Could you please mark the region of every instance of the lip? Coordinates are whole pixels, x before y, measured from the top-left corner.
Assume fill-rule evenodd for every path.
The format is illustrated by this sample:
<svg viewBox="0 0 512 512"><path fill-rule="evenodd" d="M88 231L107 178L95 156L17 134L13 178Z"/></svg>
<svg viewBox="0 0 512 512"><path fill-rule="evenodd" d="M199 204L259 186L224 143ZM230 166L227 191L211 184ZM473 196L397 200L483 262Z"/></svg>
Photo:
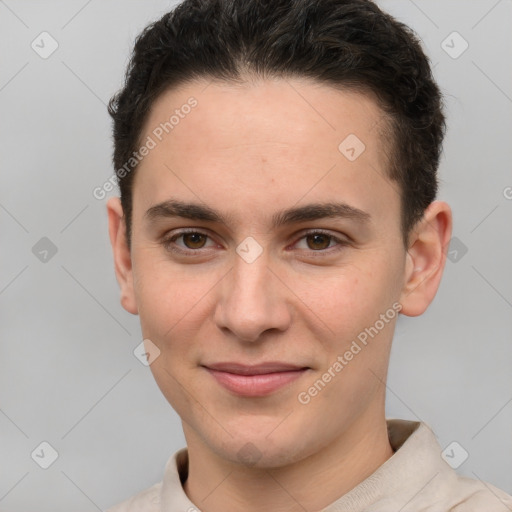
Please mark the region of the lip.
<svg viewBox="0 0 512 512"><path fill-rule="evenodd" d="M238 363L226 362L204 366L207 371L215 378L217 382L225 388L234 393L241 396L251 397L266 396L274 392L301 377L310 368L279 362L269 362L256 365L245 365Z"/></svg>

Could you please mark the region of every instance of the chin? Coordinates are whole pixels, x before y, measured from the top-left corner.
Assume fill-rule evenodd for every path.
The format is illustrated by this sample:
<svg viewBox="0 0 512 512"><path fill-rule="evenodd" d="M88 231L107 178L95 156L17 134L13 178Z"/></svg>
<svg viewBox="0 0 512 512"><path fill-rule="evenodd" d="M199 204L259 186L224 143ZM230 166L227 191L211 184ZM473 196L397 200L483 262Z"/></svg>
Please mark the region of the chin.
<svg viewBox="0 0 512 512"><path fill-rule="evenodd" d="M252 424L245 432L240 424L238 428L238 435L231 437L224 432L223 441L209 439L210 449L223 459L248 467L266 469L282 467L299 461L314 453L318 449L313 440L305 439L304 433L307 429L307 425L300 429L287 426L280 432L275 428L279 421L274 422L274 431L266 426L258 429L258 424L252 418Z"/></svg>

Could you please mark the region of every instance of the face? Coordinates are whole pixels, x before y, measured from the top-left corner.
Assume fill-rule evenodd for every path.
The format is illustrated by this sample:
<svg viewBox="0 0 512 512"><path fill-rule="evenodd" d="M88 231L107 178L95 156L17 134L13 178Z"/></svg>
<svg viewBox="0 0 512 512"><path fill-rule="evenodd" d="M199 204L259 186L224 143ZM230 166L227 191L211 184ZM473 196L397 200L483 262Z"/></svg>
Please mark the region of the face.
<svg viewBox="0 0 512 512"><path fill-rule="evenodd" d="M299 80L269 80L240 85L217 82L195 82L163 94L153 106L140 140L156 142L138 166L134 182L131 255L126 257L122 305L139 316L148 351L158 355L150 366L159 388L182 419L188 444L198 443L225 460L238 461L252 457L257 466L270 467L298 461L332 445L343 433L384 416L384 386L392 337L410 268L400 229L400 202L397 186L387 178L382 113L370 97L359 93L338 91L317 83ZM171 128L161 129L178 108ZM241 367L217 367L222 363L237 364Z"/></svg>

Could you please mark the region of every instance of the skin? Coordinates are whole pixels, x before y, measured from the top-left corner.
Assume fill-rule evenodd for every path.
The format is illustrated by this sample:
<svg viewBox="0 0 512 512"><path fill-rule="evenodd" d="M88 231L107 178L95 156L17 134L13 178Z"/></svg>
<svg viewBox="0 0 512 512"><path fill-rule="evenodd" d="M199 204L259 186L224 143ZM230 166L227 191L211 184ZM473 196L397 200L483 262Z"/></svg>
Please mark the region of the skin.
<svg viewBox="0 0 512 512"><path fill-rule="evenodd" d="M152 107L141 140L193 95L199 103L143 160L137 169L134 184L131 252L126 243L123 213L118 197L108 200L109 229L123 308L140 316L143 335L161 351L150 367L160 389L181 418L189 452L189 476L183 488L191 500L204 512L235 510L305 511L322 509L360 483L394 454L387 436L385 413L385 385L396 316L307 404L300 403L296 397L315 383L360 334L398 301L403 315L422 315L437 293L445 262L445 249L451 236L452 220L450 207L442 201L433 201L411 234L409 248L404 248L400 226L400 200L397 185L386 177L385 142L381 133L384 117L372 97L361 93L341 91L308 80L267 80L240 84L196 81L164 93ZM283 361L311 368L298 379L266 397L240 397L221 387L201 365L223 361L257 364L266 361ZM326 218L273 227L270 220L277 210L321 202L343 202L370 214L367 224L348 218ZM194 221L178 217L146 220L145 211L170 198L206 205L229 217L226 222ZM355 161L349 161L337 148L346 135L355 133L367 148ZM248 263L236 253L237 246L250 235L264 250L254 262ZM161 240L182 228L196 228L208 237L181 237L166 247ZM340 246L334 238L305 236L317 228L346 242ZM238 453L251 442L253 459L243 463ZM171 251L170 246L189 251L181 255Z"/></svg>

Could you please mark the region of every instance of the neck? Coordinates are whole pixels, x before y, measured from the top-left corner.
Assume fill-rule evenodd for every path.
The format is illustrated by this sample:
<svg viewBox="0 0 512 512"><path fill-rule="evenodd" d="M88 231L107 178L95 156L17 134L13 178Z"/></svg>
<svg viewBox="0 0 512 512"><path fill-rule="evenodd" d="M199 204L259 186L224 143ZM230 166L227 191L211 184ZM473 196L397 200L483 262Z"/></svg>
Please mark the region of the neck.
<svg viewBox="0 0 512 512"><path fill-rule="evenodd" d="M351 490L368 477L394 454L393 450L389 442L385 418L383 413L379 420L371 421L367 418L361 417L356 421L335 441L314 454L288 466L262 468L246 467L235 464L214 454L190 432L187 440L189 459L189 474L184 486L185 494L204 512L224 512L228 510L244 510L248 512L265 510L293 512L304 512L304 510L321 510Z"/></svg>

